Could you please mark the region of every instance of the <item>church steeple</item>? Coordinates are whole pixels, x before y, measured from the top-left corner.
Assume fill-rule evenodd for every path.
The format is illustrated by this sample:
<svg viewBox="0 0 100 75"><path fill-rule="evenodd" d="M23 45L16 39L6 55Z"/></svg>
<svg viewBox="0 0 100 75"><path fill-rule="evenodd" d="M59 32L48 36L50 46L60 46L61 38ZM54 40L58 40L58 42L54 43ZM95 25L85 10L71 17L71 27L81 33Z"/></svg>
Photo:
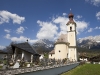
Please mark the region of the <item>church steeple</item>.
<svg viewBox="0 0 100 75"><path fill-rule="evenodd" d="M74 15L71 13L67 16L69 17L69 21L73 21L73 19Z"/></svg>
<svg viewBox="0 0 100 75"><path fill-rule="evenodd" d="M66 23L67 27L67 32L68 42L70 43L69 46L69 52L68 56L71 61L76 60L77 62L77 52L76 39L76 24L73 19L74 17L74 16L71 11L68 16L69 20L67 24Z"/></svg>
<svg viewBox="0 0 100 75"><path fill-rule="evenodd" d="M74 16L71 11L70 9L70 12L68 16L69 20L67 24L65 25L69 25L69 23L77 24L73 21Z"/></svg>

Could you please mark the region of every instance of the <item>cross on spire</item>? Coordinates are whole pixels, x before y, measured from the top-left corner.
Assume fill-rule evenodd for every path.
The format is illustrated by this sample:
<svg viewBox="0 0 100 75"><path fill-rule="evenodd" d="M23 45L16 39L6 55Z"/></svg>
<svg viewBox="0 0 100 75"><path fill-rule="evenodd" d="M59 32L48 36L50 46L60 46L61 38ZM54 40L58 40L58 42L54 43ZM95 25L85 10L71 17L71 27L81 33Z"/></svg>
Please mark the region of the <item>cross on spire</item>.
<svg viewBox="0 0 100 75"><path fill-rule="evenodd" d="M71 7L70 9L70 14L71 12Z"/></svg>
<svg viewBox="0 0 100 75"><path fill-rule="evenodd" d="M71 7L70 10L71 12Z"/></svg>

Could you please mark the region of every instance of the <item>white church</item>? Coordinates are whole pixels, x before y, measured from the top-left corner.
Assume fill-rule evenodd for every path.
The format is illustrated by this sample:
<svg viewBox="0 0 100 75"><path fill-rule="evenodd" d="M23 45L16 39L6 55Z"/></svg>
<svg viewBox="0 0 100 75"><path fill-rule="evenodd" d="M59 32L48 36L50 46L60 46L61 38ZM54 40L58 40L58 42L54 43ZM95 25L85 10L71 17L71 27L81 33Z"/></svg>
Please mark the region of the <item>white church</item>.
<svg viewBox="0 0 100 75"><path fill-rule="evenodd" d="M53 50L49 53L49 57L50 59L54 59L55 57L56 60L61 59L61 60L66 58L70 60L71 61L77 61L77 52L76 39L76 24L73 20L74 15L71 13L68 15L69 19L68 23L66 24L67 26L67 34L61 34L60 36L55 43L54 50Z"/></svg>

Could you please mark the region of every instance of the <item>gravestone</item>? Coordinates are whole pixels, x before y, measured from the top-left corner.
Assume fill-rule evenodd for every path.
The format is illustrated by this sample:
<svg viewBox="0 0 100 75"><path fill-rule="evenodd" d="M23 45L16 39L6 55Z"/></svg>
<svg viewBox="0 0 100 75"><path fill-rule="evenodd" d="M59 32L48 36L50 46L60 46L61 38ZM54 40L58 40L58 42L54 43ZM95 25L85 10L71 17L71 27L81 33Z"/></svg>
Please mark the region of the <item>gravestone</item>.
<svg viewBox="0 0 100 75"><path fill-rule="evenodd" d="M2 69L7 69L7 65L5 65L7 64L3 65Z"/></svg>
<svg viewBox="0 0 100 75"><path fill-rule="evenodd" d="M27 64L27 67L30 67L30 64Z"/></svg>
<svg viewBox="0 0 100 75"><path fill-rule="evenodd" d="M14 66L12 67L15 68L19 68L20 65L19 62L16 62Z"/></svg>

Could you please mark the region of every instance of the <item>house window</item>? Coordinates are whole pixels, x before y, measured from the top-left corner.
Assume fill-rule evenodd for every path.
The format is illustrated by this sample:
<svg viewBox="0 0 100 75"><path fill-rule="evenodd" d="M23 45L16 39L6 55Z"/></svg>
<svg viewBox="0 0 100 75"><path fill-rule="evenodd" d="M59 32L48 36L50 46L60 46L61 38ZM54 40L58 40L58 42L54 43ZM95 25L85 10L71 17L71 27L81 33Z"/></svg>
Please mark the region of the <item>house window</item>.
<svg viewBox="0 0 100 75"><path fill-rule="evenodd" d="M70 31L72 31L72 27L70 27Z"/></svg>

